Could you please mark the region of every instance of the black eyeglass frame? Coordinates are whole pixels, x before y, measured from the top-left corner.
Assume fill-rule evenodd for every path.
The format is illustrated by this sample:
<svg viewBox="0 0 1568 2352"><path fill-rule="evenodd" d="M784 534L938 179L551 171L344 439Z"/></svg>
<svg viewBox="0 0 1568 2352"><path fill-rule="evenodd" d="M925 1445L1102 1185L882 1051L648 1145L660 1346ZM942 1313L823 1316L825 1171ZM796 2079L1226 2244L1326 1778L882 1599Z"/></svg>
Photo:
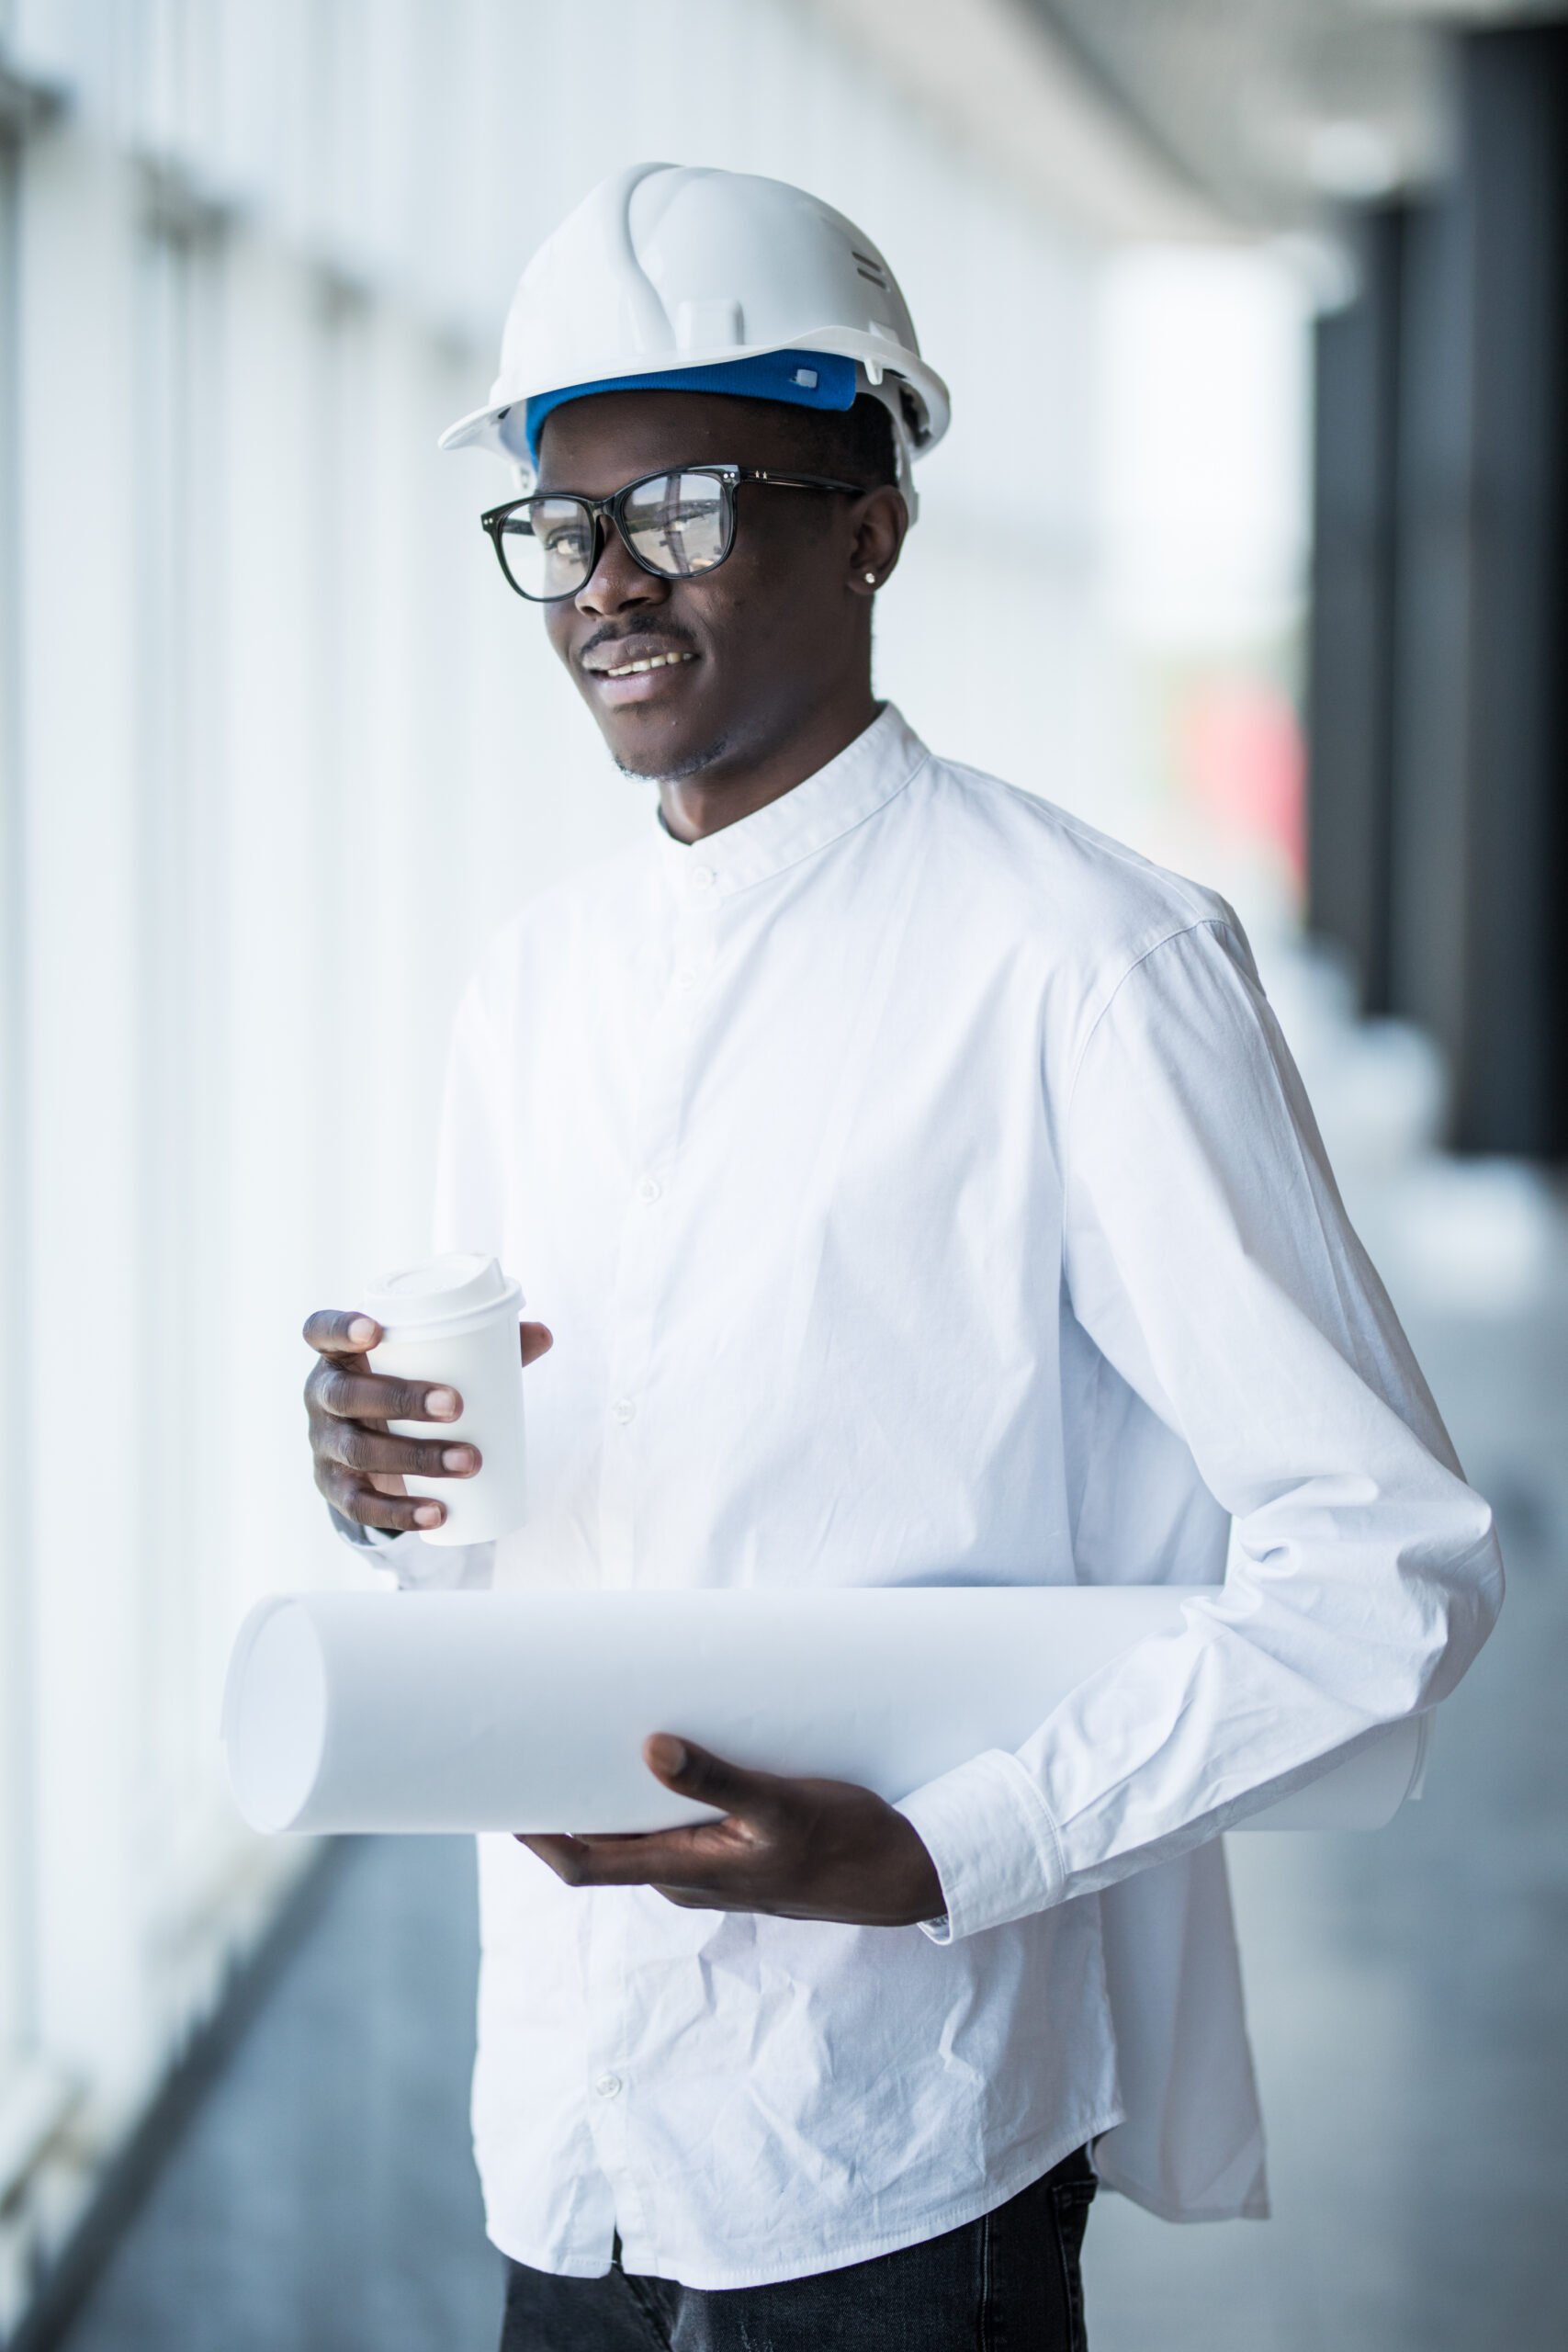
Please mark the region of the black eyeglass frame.
<svg viewBox="0 0 1568 2352"><path fill-rule="evenodd" d="M536 492L483 512L479 520L491 539L508 586L526 601L542 604L566 601L581 594L595 571L604 550L607 517L634 563L650 576L663 580L708 577L725 562L734 548L737 525L735 489L745 482L854 496L866 496L873 486L829 478L782 472L731 464L694 464L662 467L625 485L603 500L568 489ZM641 487L674 475L697 475L714 479L721 485L725 531L721 553L698 573L668 572L645 560L632 545L623 520L626 502ZM578 586L548 597L534 596L519 585L507 566L502 540L506 519L518 511L547 499L573 500L589 513L594 537L588 567Z"/></svg>

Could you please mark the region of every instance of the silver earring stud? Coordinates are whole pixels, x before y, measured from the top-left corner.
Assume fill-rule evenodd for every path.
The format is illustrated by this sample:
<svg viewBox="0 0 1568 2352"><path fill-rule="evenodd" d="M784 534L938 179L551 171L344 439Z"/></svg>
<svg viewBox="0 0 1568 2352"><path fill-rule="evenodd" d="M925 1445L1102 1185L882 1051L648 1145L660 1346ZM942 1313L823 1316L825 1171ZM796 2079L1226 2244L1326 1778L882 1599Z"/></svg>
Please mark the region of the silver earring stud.
<svg viewBox="0 0 1568 2352"><path fill-rule="evenodd" d="M872 571L866 571L863 576L866 584L874 586L876 582L876 575Z"/></svg>

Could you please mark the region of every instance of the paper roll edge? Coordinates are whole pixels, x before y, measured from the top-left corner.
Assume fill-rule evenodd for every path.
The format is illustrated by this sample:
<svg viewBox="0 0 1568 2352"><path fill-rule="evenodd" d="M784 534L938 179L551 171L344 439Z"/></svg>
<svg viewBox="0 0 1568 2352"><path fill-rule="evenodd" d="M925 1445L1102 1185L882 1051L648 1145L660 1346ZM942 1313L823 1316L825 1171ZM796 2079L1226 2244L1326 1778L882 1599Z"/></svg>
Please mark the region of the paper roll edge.
<svg viewBox="0 0 1568 2352"><path fill-rule="evenodd" d="M225 1679L220 1725L230 1790L242 1818L257 1834L273 1836L303 1830L325 1753L330 1693L324 1652L307 1594L276 1594L263 1597L245 1616L236 1635ZM254 1687L258 1651L265 1651L265 1635L277 1630L279 1618L294 1619L307 1638L305 1715L307 1726L301 1745L310 1755L307 1771L298 1766L279 1776L293 1800L270 1804L258 1797L256 1782L270 1768L245 1750L259 1736L254 1716L274 1727L271 1736L276 1743L278 1713L276 1704L258 1703ZM291 1671L298 1698L299 1658L297 1655Z"/></svg>
<svg viewBox="0 0 1568 2352"><path fill-rule="evenodd" d="M1237 1832L1314 1832L1319 1834L1368 1834L1387 1827L1423 1784L1429 1736L1429 1713L1402 1719L1363 1737L1352 1755L1345 1757L1309 1781L1232 1826ZM1391 1748L1397 1748L1408 1759L1392 1795L1365 1788L1363 1770L1368 1758L1380 1762ZM1323 1819L1325 1804L1332 1813L1337 1800L1343 1805L1348 1783L1352 1818Z"/></svg>

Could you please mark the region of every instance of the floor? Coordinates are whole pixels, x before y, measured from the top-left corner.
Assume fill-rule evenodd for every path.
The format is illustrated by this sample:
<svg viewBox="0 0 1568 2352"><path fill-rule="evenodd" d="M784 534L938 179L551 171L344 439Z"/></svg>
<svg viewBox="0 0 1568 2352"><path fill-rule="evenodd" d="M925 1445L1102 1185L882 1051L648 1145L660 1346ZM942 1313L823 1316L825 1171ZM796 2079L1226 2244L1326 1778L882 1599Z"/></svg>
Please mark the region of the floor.
<svg viewBox="0 0 1568 2352"><path fill-rule="evenodd" d="M1473 1479L1497 1504L1512 1583L1500 1632L1443 1715L1425 1800L1376 1838L1258 1838L1232 1840L1257 2052L1271 2140L1275 2220L1178 2231L1106 2197L1091 2224L1086 2267L1094 2352L1560 2352L1568 2340L1568 1286L1558 1259L1523 1283L1508 1313L1412 1279L1396 1295ZM66 2341L71 2352L491 2352L498 2329L500 2267L483 2243L464 2121L474 1961L472 1866L467 1848L443 1840L369 1841L348 1855L320 1917L160 2176Z"/></svg>
<svg viewBox="0 0 1568 2352"><path fill-rule="evenodd" d="M1568 2346L1568 1320L1552 1282L1534 1312L1505 1320L1427 1311L1406 1296L1404 1317L1472 1479L1497 1507L1509 1577L1508 1604L1492 1644L1441 1714L1425 1797L1376 1838L1244 1838L1230 1840L1258 2066L1269 2132L1274 2220L1177 2231L1110 2197L1095 2211L1087 2258L1093 2352L1541 2352Z"/></svg>
<svg viewBox="0 0 1568 2352"><path fill-rule="evenodd" d="M472 1845L464 1839L358 1840L341 1860L311 1927L288 1957L267 1999L169 2158L67 2336L68 2352L494 2352L500 2327L502 2263L486 2243L466 2120L478 1949Z"/></svg>

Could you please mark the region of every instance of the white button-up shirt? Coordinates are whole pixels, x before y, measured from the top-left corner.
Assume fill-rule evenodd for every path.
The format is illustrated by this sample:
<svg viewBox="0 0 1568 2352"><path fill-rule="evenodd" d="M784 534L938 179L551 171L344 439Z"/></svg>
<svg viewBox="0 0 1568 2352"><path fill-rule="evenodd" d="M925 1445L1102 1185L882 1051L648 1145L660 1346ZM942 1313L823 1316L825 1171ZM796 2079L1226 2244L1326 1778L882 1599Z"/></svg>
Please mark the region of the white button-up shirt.
<svg viewBox="0 0 1568 2352"><path fill-rule="evenodd" d="M627 2268L719 2289L825 2270L919 2241L979 2216L1097 2134L1101 2176L1172 2216L1261 2211L1262 2155L1218 1830L1344 1743L1441 1697L1483 1640L1501 1591L1489 1512L1467 1486L1379 1283L1348 1225L1298 1080L1230 910L1036 799L930 755L891 708L837 760L782 799L690 849L651 826L647 843L535 903L491 945L458 1017L446 1114L436 1246L497 1253L557 1340L527 1378L532 1521L495 1551L498 1583L649 1587L1100 1581L1213 1583L1181 1634L1147 1641L1071 1694L1018 1754L982 1755L906 1801L942 1876L946 1922L891 1931L675 1908L649 1890L571 1892L513 1840L481 1840L483 1960L474 2122L491 2235L514 2258L557 2273L602 2274L618 2227ZM489 1563L400 1539L404 1580L477 1580Z"/></svg>

